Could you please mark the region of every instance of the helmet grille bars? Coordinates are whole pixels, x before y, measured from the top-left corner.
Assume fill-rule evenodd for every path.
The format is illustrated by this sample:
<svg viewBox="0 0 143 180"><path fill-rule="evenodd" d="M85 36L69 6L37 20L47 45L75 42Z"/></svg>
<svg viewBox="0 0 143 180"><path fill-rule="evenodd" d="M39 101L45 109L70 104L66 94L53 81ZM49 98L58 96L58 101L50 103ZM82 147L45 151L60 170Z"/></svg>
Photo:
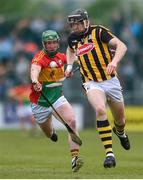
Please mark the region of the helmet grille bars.
<svg viewBox="0 0 143 180"><path fill-rule="evenodd" d="M88 20L88 13L84 10L78 10L74 11L71 15L68 16L68 23L75 23L80 22L86 20Z"/></svg>

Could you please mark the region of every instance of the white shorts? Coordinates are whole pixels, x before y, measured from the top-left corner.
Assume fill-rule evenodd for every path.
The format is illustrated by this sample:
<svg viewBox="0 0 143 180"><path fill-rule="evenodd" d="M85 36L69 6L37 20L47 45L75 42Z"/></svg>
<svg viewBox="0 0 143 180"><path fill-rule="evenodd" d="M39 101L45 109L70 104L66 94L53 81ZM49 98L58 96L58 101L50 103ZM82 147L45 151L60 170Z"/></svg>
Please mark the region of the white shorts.
<svg viewBox="0 0 143 180"><path fill-rule="evenodd" d="M111 99L118 102L123 102L122 88L119 81L117 77L114 77L109 80L104 81L100 82L90 81L83 84L84 88L86 91L87 92L93 89L98 89L104 92L107 98L107 100L111 100Z"/></svg>
<svg viewBox="0 0 143 180"><path fill-rule="evenodd" d="M53 112L53 111L52 107L44 107L37 104L31 103L31 106L33 114L35 119L39 124L45 122ZM68 103L67 99L63 96L61 96L56 102L52 104L55 109L56 109L66 103Z"/></svg>

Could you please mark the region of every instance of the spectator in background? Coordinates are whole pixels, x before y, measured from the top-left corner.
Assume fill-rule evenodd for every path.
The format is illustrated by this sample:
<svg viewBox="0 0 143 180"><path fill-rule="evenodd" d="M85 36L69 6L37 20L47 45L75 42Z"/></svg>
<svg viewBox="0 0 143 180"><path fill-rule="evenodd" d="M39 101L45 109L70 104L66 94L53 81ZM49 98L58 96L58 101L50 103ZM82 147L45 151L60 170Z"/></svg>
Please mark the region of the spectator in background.
<svg viewBox="0 0 143 180"><path fill-rule="evenodd" d="M22 52L18 54L16 58L17 60L17 62L15 66L15 73L19 81L19 83L23 84L24 83L28 82L29 80L29 76L26 75L29 73L30 65L30 63L25 53L23 52Z"/></svg>
<svg viewBox="0 0 143 180"><path fill-rule="evenodd" d="M121 12L117 11L115 11L112 16L112 21L111 19L112 25L112 29L114 33L115 34L119 37L120 37L122 32L122 28L124 27L125 22Z"/></svg>
<svg viewBox="0 0 143 180"><path fill-rule="evenodd" d="M6 94L8 88L7 83L7 76L6 78L7 73L7 69L5 65L5 62L4 64L1 60L0 63L0 102L3 102L7 99Z"/></svg>
<svg viewBox="0 0 143 180"><path fill-rule="evenodd" d="M125 93L126 97L129 98L129 99L128 101L131 103L130 101L131 99L132 103L134 103L134 95L133 97L132 93L134 90L134 81L131 79L134 77L136 77L136 69L134 67L132 57L131 58L130 56L129 61L124 61L123 66L120 70L119 72L120 76L119 78Z"/></svg>
<svg viewBox="0 0 143 180"><path fill-rule="evenodd" d="M131 32L135 39L136 38L138 41L139 39L139 37L141 32L142 24L139 18L138 17L134 17L132 22L130 23L129 28Z"/></svg>
<svg viewBox="0 0 143 180"><path fill-rule="evenodd" d="M8 93L9 97L18 102L17 109L17 115L19 119L20 125L21 131L22 129L23 134L27 134L26 133L28 126L26 125L30 125L31 133L34 137L36 135L37 131L36 122L32 114L32 113L29 101L29 96L31 89L31 85L29 84L23 83L22 85L16 86L12 88L10 88Z"/></svg>
<svg viewBox="0 0 143 180"><path fill-rule="evenodd" d="M10 37L6 35L4 35L0 37L0 59L5 59L7 61L11 59L13 55L13 43Z"/></svg>
<svg viewBox="0 0 143 180"><path fill-rule="evenodd" d="M28 20L24 19L25 20L20 20L17 24L15 28L16 33L18 38L19 39L24 42L28 42L30 41L35 42L37 43L38 41L36 33L30 29L30 22Z"/></svg>
<svg viewBox="0 0 143 180"><path fill-rule="evenodd" d="M40 41L41 39L41 33L45 30L47 29L47 21L40 17L37 17L33 18L30 24L30 28L32 31L36 33L39 38Z"/></svg>

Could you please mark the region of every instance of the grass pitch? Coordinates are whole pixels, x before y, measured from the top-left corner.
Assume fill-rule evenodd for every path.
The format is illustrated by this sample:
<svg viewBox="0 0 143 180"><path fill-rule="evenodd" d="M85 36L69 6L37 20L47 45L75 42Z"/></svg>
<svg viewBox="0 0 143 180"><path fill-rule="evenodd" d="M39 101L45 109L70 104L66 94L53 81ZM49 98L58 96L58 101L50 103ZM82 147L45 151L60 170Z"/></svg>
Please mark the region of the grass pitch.
<svg viewBox="0 0 143 180"><path fill-rule="evenodd" d="M79 133L83 141L80 152L82 157L84 161L84 165L78 173L72 173L71 168L71 159L69 149L67 142L67 133L64 131L57 131L59 138L58 142L55 143L46 138L42 133L38 137L26 136L26 137L22 135L21 131L15 130L8 130L2 131L1 129L0 134L0 179L53 179L98 179L123 179L134 179L143 178L143 150L142 139L143 135L142 132L128 132L129 137L131 142L131 150L127 151L122 148L116 136L113 134L113 147L116 158L117 164L116 168L106 169L103 166L103 162L105 157L103 148L99 138L98 133L94 130L84 130Z"/></svg>

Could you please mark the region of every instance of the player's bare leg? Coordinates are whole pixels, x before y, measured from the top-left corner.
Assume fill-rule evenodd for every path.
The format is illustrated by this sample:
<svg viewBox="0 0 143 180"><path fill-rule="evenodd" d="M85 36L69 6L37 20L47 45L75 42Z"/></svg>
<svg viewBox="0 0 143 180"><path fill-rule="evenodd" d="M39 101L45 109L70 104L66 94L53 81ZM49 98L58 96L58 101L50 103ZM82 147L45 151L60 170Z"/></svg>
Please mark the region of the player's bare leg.
<svg viewBox="0 0 143 180"><path fill-rule="evenodd" d="M52 125L52 117L50 117L44 122L39 124L40 127L48 138L49 138L53 141L56 142L58 139L58 137Z"/></svg>
<svg viewBox="0 0 143 180"><path fill-rule="evenodd" d="M74 131L78 134L76 126L75 117L74 112L73 114L73 110L70 104L68 103L66 103L64 104L58 108L57 107L57 111L68 124ZM70 134L68 137L68 140L70 148L72 159L72 170L73 172L77 172L83 165L83 161L79 156L79 146L75 143L72 141Z"/></svg>
<svg viewBox="0 0 143 180"><path fill-rule="evenodd" d="M114 121L115 127L113 127L113 131L117 136L119 139L122 146L125 150L129 150L130 148L130 142L128 136L125 132L124 127L125 129L125 116L124 107L124 103L122 102L109 101L108 103L113 115L114 119Z"/></svg>
<svg viewBox="0 0 143 180"><path fill-rule="evenodd" d="M106 107L106 100L105 93L102 91L97 89L93 89L89 91L88 90L87 96L89 101L95 110L96 111L97 127L99 134L99 136L102 142L105 149L106 155L106 156L105 160L103 164L105 168L109 168L117 166L116 165L116 163L114 155L112 148L112 134L111 127L107 118Z"/></svg>

